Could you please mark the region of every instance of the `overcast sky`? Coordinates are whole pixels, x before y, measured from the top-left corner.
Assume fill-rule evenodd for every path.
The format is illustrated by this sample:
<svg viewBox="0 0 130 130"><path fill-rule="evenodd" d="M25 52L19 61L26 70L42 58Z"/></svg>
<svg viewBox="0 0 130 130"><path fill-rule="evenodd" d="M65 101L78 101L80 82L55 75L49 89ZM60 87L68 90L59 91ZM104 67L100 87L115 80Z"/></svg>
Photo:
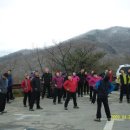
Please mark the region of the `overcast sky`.
<svg viewBox="0 0 130 130"><path fill-rule="evenodd" d="M130 27L130 0L0 0L0 55L8 54L6 53L10 52L17 51L17 50L37 47L42 47L52 45L52 40L58 41L62 41L83 33L93 29L102 29L107 28L113 26L121 26Z"/></svg>

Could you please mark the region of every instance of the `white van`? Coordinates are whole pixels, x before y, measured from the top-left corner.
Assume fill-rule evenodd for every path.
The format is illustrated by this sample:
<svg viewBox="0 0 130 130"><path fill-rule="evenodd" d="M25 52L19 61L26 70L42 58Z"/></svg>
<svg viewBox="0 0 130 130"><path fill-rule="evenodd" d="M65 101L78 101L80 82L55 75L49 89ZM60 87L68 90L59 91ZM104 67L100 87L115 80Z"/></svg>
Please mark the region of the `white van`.
<svg viewBox="0 0 130 130"><path fill-rule="evenodd" d="M119 65L119 68L117 69L116 76L117 78L120 74L120 70L124 70L127 74L128 70L129 68L130 70L130 64L127 64L123 65Z"/></svg>

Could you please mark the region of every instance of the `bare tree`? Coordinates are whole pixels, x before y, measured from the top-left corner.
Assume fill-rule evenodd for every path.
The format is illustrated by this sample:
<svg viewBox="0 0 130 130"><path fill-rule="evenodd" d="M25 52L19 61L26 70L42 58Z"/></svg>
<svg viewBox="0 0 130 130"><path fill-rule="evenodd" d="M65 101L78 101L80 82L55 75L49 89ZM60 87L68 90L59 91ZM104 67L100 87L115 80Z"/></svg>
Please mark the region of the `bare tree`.
<svg viewBox="0 0 130 130"><path fill-rule="evenodd" d="M63 44L59 43L61 44L55 44L55 47L47 48L46 49L47 52L49 56L49 58L52 62L51 63L55 64L64 71L68 73L74 71L76 71L82 68L92 68L97 62L100 59L105 55L103 52L94 52L96 48L95 49L95 45L91 44L88 44L80 46L76 46L76 45L71 43L70 41L67 45L62 43Z"/></svg>
<svg viewBox="0 0 130 130"><path fill-rule="evenodd" d="M47 48L46 49L47 54L49 55L49 59L53 62L54 65L54 63L59 66L61 67L59 68L63 68L65 72L68 72L68 68L66 63L67 57L68 59L68 54L70 53L72 46L70 42L68 45L68 46L63 45L65 44L58 43L60 44L55 43L55 47Z"/></svg>

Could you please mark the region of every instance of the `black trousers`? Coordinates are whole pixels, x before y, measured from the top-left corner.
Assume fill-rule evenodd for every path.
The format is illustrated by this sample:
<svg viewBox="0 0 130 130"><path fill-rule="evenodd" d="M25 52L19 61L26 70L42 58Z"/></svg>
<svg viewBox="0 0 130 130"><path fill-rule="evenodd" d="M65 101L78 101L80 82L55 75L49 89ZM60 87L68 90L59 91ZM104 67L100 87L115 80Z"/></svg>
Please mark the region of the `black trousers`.
<svg viewBox="0 0 130 130"><path fill-rule="evenodd" d="M94 91L92 86L90 86L90 99L94 98L93 97Z"/></svg>
<svg viewBox="0 0 130 130"><path fill-rule="evenodd" d="M107 97L103 98L97 98L97 116L96 114L97 118L101 118L101 111L102 103L103 103L106 115L107 115L107 118L111 118L111 115L108 102L108 98Z"/></svg>
<svg viewBox="0 0 130 130"><path fill-rule="evenodd" d="M51 96L51 85L49 84L44 84L43 88L42 97L43 99L45 96L47 90L47 98L50 98Z"/></svg>
<svg viewBox="0 0 130 130"><path fill-rule="evenodd" d="M10 99L14 99L13 92L12 91L12 87L8 87L7 92L7 101L8 103Z"/></svg>
<svg viewBox="0 0 130 130"><path fill-rule="evenodd" d="M84 83L79 83L78 86L78 96L81 96L79 95L83 96Z"/></svg>
<svg viewBox="0 0 130 130"><path fill-rule="evenodd" d="M86 91L83 92L86 93L87 90L87 95L88 93L89 95L89 85L87 80L85 84L86 90L85 88Z"/></svg>
<svg viewBox="0 0 130 130"><path fill-rule="evenodd" d="M58 96L58 102L61 102L62 90L63 89L55 88L54 89L54 95L53 102L55 103Z"/></svg>
<svg viewBox="0 0 130 130"><path fill-rule="evenodd" d="M124 100L123 99L123 96L126 92L126 96L128 102L130 98L130 92L129 88L130 86L128 85L122 85L120 89L120 101Z"/></svg>
<svg viewBox="0 0 130 130"><path fill-rule="evenodd" d="M85 83L83 87L83 91L85 95L87 91L87 84Z"/></svg>
<svg viewBox="0 0 130 130"><path fill-rule="evenodd" d="M6 102L6 94L0 93L0 112L3 112L5 108Z"/></svg>
<svg viewBox="0 0 130 130"><path fill-rule="evenodd" d="M73 99L73 102L74 106L77 106L76 95L76 91L75 93L69 92L67 92L67 95L66 100L64 106L65 107L67 107L69 102L72 96Z"/></svg>
<svg viewBox="0 0 130 130"><path fill-rule="evenodd" d="M30 92L25 93L24 91L24 94L23 103L25 107L27 103L27 99L28 99L28 103L30 107L31 101L31 92Z"/></svg>
<svg viewBox="0 0 130 130"><path fill-rule="evenodd" d="M62 91L62 95L63 99L66 99L66 95L67 95L66 91L63 86Z"/></svg>
<svg viewBox="0 0 130 130"><path fill-rule="evenodd" d="M36 107L39 108L40 106L40 92L39 91L35 91L31 93L31 98L30 105L30 109L33 109L34 103L36 103Z"/></svg>

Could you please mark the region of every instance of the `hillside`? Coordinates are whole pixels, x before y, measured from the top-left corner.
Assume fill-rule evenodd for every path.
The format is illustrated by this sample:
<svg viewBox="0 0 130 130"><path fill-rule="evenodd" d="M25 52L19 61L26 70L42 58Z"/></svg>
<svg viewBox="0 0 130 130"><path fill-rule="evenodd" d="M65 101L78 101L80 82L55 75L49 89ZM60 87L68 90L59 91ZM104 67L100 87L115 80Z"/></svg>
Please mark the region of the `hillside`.
<svg viewBox="0 0 130 130"><path fill-rule="evenodd" d="M86 43L88 42L95 43L97 47L98 47L104 50L109 54L119 55L126 54L130 53L130 49L129 51L130 45L130 28L118 27L111 27L113 28L109 28L104 30L93 30L91 31L76 37L71 39L70 40L75 43Z"/></svg>

